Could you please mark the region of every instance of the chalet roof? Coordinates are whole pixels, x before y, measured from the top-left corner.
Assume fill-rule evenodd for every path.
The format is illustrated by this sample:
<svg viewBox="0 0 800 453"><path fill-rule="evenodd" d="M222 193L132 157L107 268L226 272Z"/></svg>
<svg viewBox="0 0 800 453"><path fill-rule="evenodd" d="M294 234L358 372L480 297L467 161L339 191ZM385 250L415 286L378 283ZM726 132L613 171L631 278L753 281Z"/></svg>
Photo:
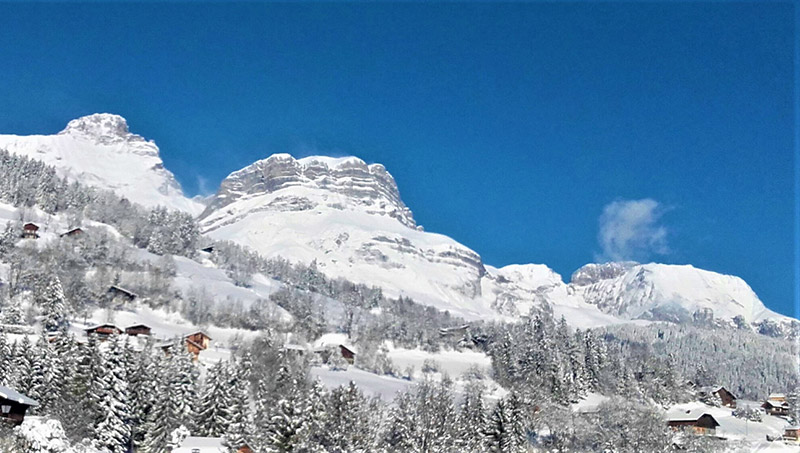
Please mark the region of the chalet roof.
<svg viewBox="0 0 800 453"><path fill-rule="evenodd" d="M769 400L765 401L764 406L769 406L777 408L784 407L789 407L789 403L786 401L767 399Z"/></svg>
<svg viewBox="0 0 800 453"><path fill-rule="evenodd" d="M105 327L113 328L117 330L122 331L120 328L113 324L109 323L105 323L103 324L98 324L88 328L84 329L86 331L91 331L96 330L100 328Z"/></svg>
<svg viewBox="0 0 800 453"><path fill-rule="evenodd" d="M283 349L288 350L292 350L305 351L309 349L305 346L297 344L283 344Z"/></svg>
<svg viewBox="0 0 800 453"><path fill-rule="evenodd" d="M23 225L23 229L28 230L38 230L39 228L39 226L33 223L27 223Z"/></svg>
<svg viewBox="0 0 800 453"><path fill-rule="evenodd" d="M355 354L357 354L357 350L350 342L346 334L328 333L322 336L314 342L314 350L319 351L334 346L340 346L344 347Z"/></svg>
<svg viewBox="0 0 800 453"><path fill-rule="evenodd" d="M769 395L768 399L784 399L786 398L786 394L780 393L773 393Z"/></svg>
<svg viewBox="0 0 800 453"><path fill-rule="evenodd" d="M21 404L34 407L39 406L38 402L10 388L4 386L0 386L0 397L9 400L15 401Z"/></svg>
<svg viewBox="0 0 800 453"><path fill-rule="evenodd" d="M130 329L135 328L142 327L150 329L150 326L146 325L147 324L139 323L141 324L136 324L126 327L126 329Z"/></svg>
<svg viewBox="0 0 800 453"><path fill-rule="evenodd" d="M121 287L117 285L113 285L108 289L111 290L122 292L134 297L137 297L137 294L131 291Z"/></svg>
<svg viewBox="0 0 800 453"><path fill-rule="evenodd" d="M694 407L692 408L674 408L667 412L667 420L671 422L682 422L691 421L696 422L702 417L706 415L712 418L715 424L719 427L719 424L713 416L706 411L704 407Z"/></svg>
<svg viewBox="0 0 800 453"><path fill-rule="evenodd" d="M737 399L735 395L723 386L716 385L714 386L704 386L698 389L698 392L701 393L711 394L719 392L720 390L724 390L730 394L733 399Z"/></svg>
<svg viewBox="0 0 800 453"><path fill-rule="evenodd" d="M194 451L198 451L201 453L225 453L229 452L229 449L223 445L223 439L218 437L205 437L189 436L184 439L178 448L171 450L175 453L190 453ZM240 448L247 445L245 444L238 446Z"/></svg>
<svg viewBox="0 0 800 453"><path fill-rule="evenodd" d="M79 232L83 232L82 228L78 227L77 228L73 228L61 234L61 236L69 235L73 233Z"/></svg>
<svg viewBox="0 0 800 453"><path fill-rule="evenodd" d="M196 334L200 334L204 336L210 340L212 340L212 339L207 333L198 330L198 331L191 332L184 335L183 338L187 338L188 337Z"/></svg>

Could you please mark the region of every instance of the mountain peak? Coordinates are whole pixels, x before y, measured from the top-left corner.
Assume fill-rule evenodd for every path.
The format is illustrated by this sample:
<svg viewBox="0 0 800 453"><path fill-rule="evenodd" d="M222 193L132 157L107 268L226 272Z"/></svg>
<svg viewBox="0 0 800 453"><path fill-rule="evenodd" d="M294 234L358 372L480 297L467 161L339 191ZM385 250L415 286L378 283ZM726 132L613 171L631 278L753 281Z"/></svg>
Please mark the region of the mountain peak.
<svg viewBox="0 0 800 453"><path fill-rule="evenodd" d="M394 178L388 173L383 165L377 164L368 165L364 160L353 156L343 157L311 156L298 159L289 154L279 153L268 157L232 173L223 181L217 194L209 205L203 217L244 197L251 199L257 196L269 196L263 201L275 209L305 210L315 206L327 206L337 210L354 209L367 213L388 216L413 229L417 228L411 212L402 201ZM258 209L268 209L264 205Z"/></svg>
<svg viewBox="0 0 800 453"><path fill-rule="evenodd" d="M113 142L126 141L133 139L144 140L143 138L137 135L130 133L127 122L123 117L115 114L103 113L98 113L85 116L70 121L64 130L59 133L61 135L68 134L74 136L90 138L100 143L108 144Z"/></svg>

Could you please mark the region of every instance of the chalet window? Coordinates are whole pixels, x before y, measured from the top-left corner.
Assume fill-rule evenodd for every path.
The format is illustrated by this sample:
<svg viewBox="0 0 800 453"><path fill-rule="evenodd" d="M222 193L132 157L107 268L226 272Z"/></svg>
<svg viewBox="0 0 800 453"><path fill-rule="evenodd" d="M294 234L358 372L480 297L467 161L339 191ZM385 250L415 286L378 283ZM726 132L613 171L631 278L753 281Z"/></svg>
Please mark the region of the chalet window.
<svg viewBox="0 0 800 453"><path fill-rule="evenodd" d="M192 453L200 453L200 449L198 448L193 448L192 451Z"/></svg>
<svg viewBox="0 0 800 453"><path fill-rule="evenodd" d="M1 411L2 409L2 414L4 414L6 415L10 413L11 407L10 405L2 405L0 408Z"/></svg>

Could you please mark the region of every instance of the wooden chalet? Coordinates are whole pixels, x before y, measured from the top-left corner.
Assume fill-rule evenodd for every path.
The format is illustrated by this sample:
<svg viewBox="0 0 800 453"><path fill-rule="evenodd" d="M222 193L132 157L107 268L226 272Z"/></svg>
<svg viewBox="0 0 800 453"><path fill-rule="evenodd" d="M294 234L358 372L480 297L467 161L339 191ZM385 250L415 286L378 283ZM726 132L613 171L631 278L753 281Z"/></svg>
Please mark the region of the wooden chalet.
<svg viewBox="0 0 800 453"><path fill-rule="evenodd" d="M125 333L130 336L137 336L141 335L146 336L151 336L151 328L144 324L136 324L125 328Z"/></svg>
<svg viewBox="0 0 800 453"><path fill-rule="evenodd" d="M765 402L761 406L767 414L777 416L787 416L789 413L789 409L790 407L785 394L771 394Z"/></svg>
<svg viewBox="0 0 800 453"><path fill-rule="evenodd" d="M76 237L81 235L85 232L80 228L74 228L72 229L61 234L60 233L60 237Z"/></svg>
<svg viewBox="0 0 800 453"><path fill-rule="evenodd" d="M38 230L40 229L39 226L33 223L27 223L23 225L23 229L22 238L27 239L39 239Z"/></svg>
<svg viewBox="0 0 800 453"><path fill-rule="evenodd" d="M452 337L456 336L458 337L462 337L466 336L469 328L468 324L465 325L445 328L440 328L439 333L441 337Z"/></svg>
<svg viewBox="0 0 800 453"><path fill-rule="evenodd" d="M719 397L721 401L723 406L731 408L736 408L737 404L736 401L737 397L725 388L721 386L713 386L711 387L703 387L698 390L698 394L702 397L703 396L715 396Z"/></svg>
<svg viewBox="0 0 800 453"><path fill-rule="evenodd" d="M182 338L182 342L187 351L193 355L193 360L197 361L199 357L200 352L208 348L212 339L205 333L201 331L199 331L186 335ZM161 347L166 353L177 343L164 343Z"/></svg>
<svg viewBox="0 0 800 453"><path fill-rule="evenodd" d="M342 357L350 364L354 364L356 352L348 346L343 344L339 344L339 351Z"/></svg>
<svg viewBox="0 0 800 453"><path fill-rule="evenodd" d="M792 442L800 442L800 427L795 426L791 427L785 428L783 438L784 440Z"/></svg>
<svg viewBox="0 0 800 453"><path fill-rule="evenodd" d="M250 446L245 443L235 448L230 448L224 445L222 438L216 437L204 437L188 436L176 447L168 447L166 451L169 453L253 453L254 451Z"/></svg>
<svg viewBox="0 0 800 453"><path fill-rule="evenodd" d="M119 328L113 324L106 323L98 325L85 329L87 336L93 335L97 335L99 338L104 339L112 335L118 335L124 332Z"/></svg>
<svg viewBox="0 0 800 453"><path fill-rule="evenodd" d="M685 431L697 435L714 435L716 431L716 427L720 426L716 419L710 414L703 412L701 408L687 410L673 411L667 415L668 425L673 431Z"/></svg>
<svg viewBox="0 0 800 453"><path fill-rule="evenodd" d="M325 334L314 343L314 352L320 355L323 361L327 363L330 357L331 350L338 350L338 353L350 364L354 364L357 351L347 340L346 334Z"/></svg>
<svg viewBox="0 0 800 453"><path fill-rule="evenodd" d="M133 292L116 285L113 285L109 288L108 293L112 300L119 299L124 300L122 301L131 302L139 296Z"/></svg>
<svg viewBox="0 0 800 453"><path fill-rule="evenodd" d="M202 247L200 250L207 253L213 253L214 249L214 245L209 245Z"/></svg>
<svg viewBox="0 0 800 453"><path fill-rule="evenodd" d="M34 400L14 390L4 386L0 386L0 421L10 423L17 426L23 422L26 412L31 407L36 407L40 404Z"/></svg>

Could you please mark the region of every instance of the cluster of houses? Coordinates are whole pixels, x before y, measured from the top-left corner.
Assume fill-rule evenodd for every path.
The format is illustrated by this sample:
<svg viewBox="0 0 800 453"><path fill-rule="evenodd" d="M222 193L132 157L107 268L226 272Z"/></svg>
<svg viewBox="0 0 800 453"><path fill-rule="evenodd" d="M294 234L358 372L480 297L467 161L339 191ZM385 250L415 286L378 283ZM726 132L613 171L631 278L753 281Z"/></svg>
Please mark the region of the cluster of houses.
<svg viewBox="0 0 800 453"><path fill-rule="evenodd" d="M355 347L348 341L346 335L330 333L322 336L311 345L291 343L284 344L283 351L288 354L303 355L310 353L316 354L320 358L323 363L329 363L335 354L339 355L349 364L354 364L357 352Z"/></svg>
<svg viewBox="0 0 800 453"><path fill-rule="evenodd" d="M21 236L24 239L39 239L39 232L40 227L34 223L30 222L23 225L23 230ZM83 230L80 228L73 228L59 235L61 237L74 237L83 234Z"/></svg>
<svg viewBox="0 0 800 453"><path fill-rule="evenodd" d="M720 425L713 415L708 413L701 408L690 408L692 409L674 410L667 413L667 425L675 431L684 431L692 434L716 436L716 429ZM733 409L737 409L737 398L732 392L721 386L713 386L696 389L699 399L715 398L720 401L721 406ZM783 417L788 417L790 410L790 405L785 394L775 393L770 395L764 403L760 406L767 415ZM781 440L793 442L800 442L800 427L786 427Z"/></svg>
<svg viewBox="0 0 800 453"><path fill-rule="evenodd" d="M201 352L208 349L212 340L210 336L202 331L196 331L182 336L179 341L162 342L158 345L163 351L168 352L178 345L183 344L187 351L192 354L194 361L197 361ZM144 324L137 324L126 327L124 330L111 323L106 323L93 326L84 330L87 336L93 335L102 341L107 339L111 336L124 334L135 337L142 336L151 336L151 328Z"/></svg>

